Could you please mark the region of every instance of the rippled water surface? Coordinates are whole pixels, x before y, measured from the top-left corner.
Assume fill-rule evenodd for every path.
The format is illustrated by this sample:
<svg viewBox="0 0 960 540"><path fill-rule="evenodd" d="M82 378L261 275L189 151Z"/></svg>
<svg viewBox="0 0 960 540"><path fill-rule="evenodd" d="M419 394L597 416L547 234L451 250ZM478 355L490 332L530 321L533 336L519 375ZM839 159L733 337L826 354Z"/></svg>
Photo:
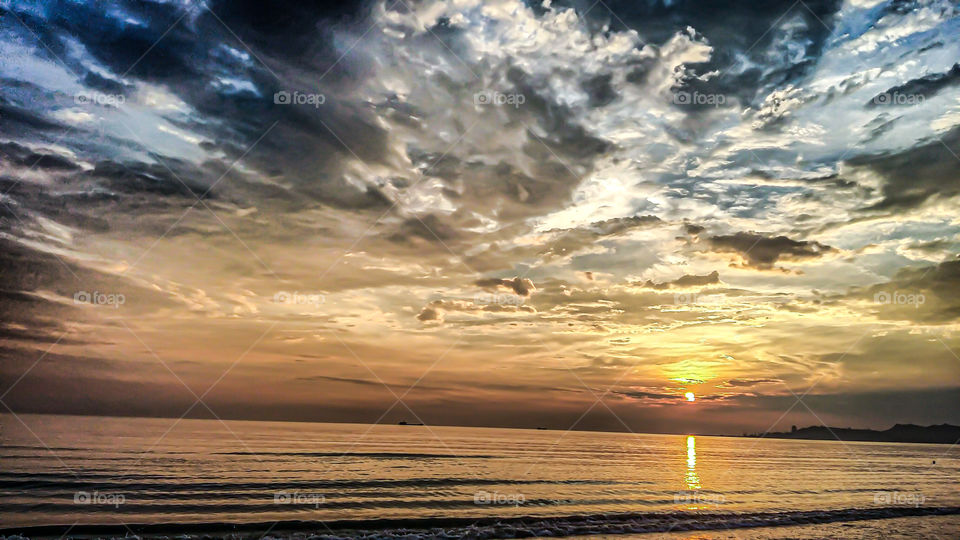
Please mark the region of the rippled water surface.
<svg viewBox="0 0 960 540"><path fill-rule="evenodd" d="M501 516L561 516L604 513L701 511L715 513L777 512L909 506L960 506L960 462L956 446L768 440L717 437L382 425L283 423L203 420L135 419L25 415L3 415L0 479L0 522L4 526L138 523L261 522L277 520L345 520Z"/></svg>

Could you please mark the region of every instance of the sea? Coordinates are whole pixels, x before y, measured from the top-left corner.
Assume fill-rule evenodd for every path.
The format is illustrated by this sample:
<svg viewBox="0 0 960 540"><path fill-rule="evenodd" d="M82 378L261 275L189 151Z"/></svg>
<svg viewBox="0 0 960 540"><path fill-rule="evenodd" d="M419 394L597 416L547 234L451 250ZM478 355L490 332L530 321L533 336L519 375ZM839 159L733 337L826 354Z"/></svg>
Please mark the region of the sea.
<svg viewBox="0 0 960 540"><path fill-rule="evenodd" d="M406 425L382 425L0 414L0 538L259 538L329 540L345 538L689 538L960 538L960 447L947 445L785 440L755 438Z"/></svg>

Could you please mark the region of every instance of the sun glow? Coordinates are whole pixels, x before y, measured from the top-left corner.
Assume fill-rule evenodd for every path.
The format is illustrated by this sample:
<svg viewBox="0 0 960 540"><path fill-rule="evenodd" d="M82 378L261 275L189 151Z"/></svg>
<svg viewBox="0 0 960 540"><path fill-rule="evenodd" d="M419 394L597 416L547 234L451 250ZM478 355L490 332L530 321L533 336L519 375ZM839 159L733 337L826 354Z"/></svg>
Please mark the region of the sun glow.
<svg viewBox="0 0 960 540"><path fill-rule="evenodd" d="M685 392L685 397L688 402L694 402L696 398L695 399L695 394L692 392Z"/></svg>

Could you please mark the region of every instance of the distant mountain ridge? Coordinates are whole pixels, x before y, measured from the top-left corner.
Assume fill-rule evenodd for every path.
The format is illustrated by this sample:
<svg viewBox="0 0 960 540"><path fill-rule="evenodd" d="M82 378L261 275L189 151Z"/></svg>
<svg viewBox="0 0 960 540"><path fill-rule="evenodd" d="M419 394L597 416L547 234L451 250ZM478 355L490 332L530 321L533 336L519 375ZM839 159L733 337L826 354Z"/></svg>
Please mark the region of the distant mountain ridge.
<svg viewBox="0 0 960 540"><path fill-rule="evenodd" d="M744 435L750 437L794 439L827 440L881 442L953 444L960 440L960 426L945 424L926 426L922 426L911 424L896 424L892 428L882 431L867 429L840 428L823 426L813 426L797 429L790 432L774 432L763 434Z"/></svg>

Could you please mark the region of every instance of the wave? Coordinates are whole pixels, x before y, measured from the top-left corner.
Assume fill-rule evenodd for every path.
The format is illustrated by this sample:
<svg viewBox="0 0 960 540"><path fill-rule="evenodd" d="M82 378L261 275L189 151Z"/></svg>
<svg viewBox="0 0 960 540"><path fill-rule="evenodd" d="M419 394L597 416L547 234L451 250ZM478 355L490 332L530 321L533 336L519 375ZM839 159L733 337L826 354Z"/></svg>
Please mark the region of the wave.
<svg viewBox="0 0 960 540"><path fill-rule="evenodd" d="M710 513L688 512L579 515L547 517L483 518L436 518L318 521L288 521L257 523L171 523L116 526L112 525L36 526L0 529L0 538L65 536L96 536L106 538L125 538L131 533L139 535L177 534L192 538L227 538L239 533L263 533L275 538L326 540L407 538L411 540L432 538L459 539L490 539L657 533L662 532L788 526L923 516L960 515L960 507L877 507L806 511L743 513Z"/></svg>
<svg viewBox="0 0 960 540"><path fill-rule="evenodd" d="M381 459L452 459L456 460L469 459L494 459L503 456L483 455L466 455L419 453L387 452L253 452L238 451L234 452L218 452L213 455L258 456L281 456L304 457L327 457L344 458L361 457Z"/></svg>
<svg viewBox="0 0 960 540"><path fill-rule="evenodd" d="M396 480L315 480L212 482L203 481L185 482L180 478L162 477L155 482L143 482L103 481L96 478L116 478L117 474L100 476L93 478L91 474L76 478L60 474L30 474L20 475L0 473L0 489L48 489L71 490L83 489L114 490L131 492L150 491L180 492L185 491L194 492L204 490L211 492L222 490L258 490L265 493L279 490L310 489L332 490L394 488L403 487L430 488L464 486L527 485L589 485L606 486L629 485L649 485L653 482L613 482L602 480L558 480L540 479L522 480L506 478L415 478ZM142 481L144 477L133 477Z"/></svg>

